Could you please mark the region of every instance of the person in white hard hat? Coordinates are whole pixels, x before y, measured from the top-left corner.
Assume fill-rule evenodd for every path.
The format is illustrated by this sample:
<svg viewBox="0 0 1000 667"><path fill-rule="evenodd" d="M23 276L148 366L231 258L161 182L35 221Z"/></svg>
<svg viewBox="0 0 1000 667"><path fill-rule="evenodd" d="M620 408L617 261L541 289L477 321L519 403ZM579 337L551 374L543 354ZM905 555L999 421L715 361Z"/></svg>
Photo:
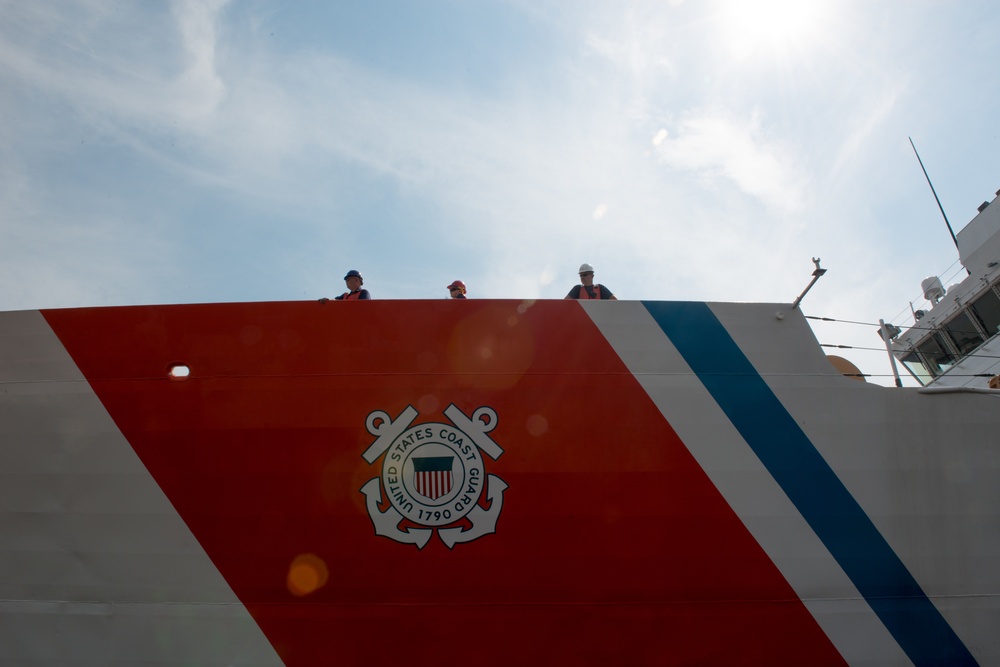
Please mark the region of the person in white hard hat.
<svg viewBox="0 0 1000 667"><path fill-rule="evenodd" d="M617 300L613 293L606 287L600 284L594 285L594 269L590 264L585 263L580 266L579 273L581 284L574 286L564 299L574 299L587 300L591 299L606 300Z"/></svg>

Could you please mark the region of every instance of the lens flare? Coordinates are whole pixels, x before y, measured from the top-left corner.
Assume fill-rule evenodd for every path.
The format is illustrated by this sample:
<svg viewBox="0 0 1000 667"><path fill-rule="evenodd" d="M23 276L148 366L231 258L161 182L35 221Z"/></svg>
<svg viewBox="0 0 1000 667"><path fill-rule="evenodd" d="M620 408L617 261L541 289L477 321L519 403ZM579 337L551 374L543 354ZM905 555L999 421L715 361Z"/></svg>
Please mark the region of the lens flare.
<svg viewBox="0 0 1000 667"><path fill-rule="evenodd" d="M289 592L298 597L306 596L320 589L328 582L328 570L324 561L314 554L308 553L297 556L290 565L287 580L287 585Z"/></svg>
<svg viewBox="0 0 1000 667"><path fill-rule="evenodd" d="M535 437L539 437L548 431L548 420L542 415L535 414L528 417L526 421L526 428L529 434Z"/></svg>

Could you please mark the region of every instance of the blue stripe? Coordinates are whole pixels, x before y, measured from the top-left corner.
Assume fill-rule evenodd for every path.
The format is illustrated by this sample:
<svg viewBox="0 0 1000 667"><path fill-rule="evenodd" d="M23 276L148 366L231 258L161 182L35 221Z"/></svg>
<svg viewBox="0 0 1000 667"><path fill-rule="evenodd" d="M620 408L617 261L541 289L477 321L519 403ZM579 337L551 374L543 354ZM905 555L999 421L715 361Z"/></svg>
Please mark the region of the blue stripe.
<svg viewBox="0 0 1000 667"><path fill-rule="evenodd" d="M862 509L704 302L643 302L649 312L733 424L857 588L909 658L917 665L976 665L976 661Z"/></svg>

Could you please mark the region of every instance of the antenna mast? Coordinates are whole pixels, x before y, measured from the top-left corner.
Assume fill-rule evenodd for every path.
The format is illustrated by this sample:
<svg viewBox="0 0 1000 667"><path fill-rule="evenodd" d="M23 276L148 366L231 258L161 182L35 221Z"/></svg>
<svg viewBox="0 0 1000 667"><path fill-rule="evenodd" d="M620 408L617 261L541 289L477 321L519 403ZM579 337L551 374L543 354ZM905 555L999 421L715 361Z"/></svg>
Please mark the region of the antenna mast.
<svg viewBox="0 0 1000 667"><path fill-rule="evenodd" d="M915 154L938 206L957 249L958 249L958 245L957 238L949 222L942 205L931 182L931 181L914 144L911 137L907 137Z"/></svg>

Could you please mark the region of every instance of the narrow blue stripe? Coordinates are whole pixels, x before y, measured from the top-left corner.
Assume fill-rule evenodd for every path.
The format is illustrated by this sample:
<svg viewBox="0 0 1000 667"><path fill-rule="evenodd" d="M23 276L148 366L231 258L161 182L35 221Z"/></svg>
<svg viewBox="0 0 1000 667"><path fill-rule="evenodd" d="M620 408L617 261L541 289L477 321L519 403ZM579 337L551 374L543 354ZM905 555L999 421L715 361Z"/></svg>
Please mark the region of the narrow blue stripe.
<svg viewBox="0 0 1000 667"><path fill-rule="evenodd" d="M976 665L976 661L863 510L704 302L643 302L648 311L777 482L915 665Z"/></svg>

